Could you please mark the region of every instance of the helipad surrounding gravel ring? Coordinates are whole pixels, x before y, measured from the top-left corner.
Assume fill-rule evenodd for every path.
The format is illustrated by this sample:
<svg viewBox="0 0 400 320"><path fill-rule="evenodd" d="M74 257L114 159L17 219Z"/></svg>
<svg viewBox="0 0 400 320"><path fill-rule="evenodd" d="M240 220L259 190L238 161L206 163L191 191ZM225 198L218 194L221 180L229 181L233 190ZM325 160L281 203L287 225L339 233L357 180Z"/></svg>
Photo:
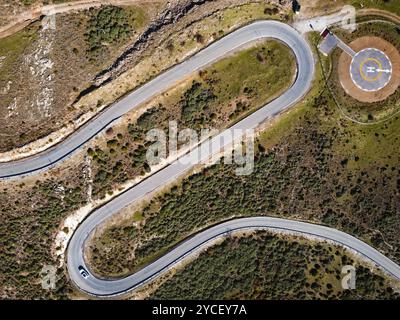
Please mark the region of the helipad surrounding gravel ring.
<svg viewBox="0 0 400 320"><path fill-rule="evenodd" d="M378 91L387 85L391 78L392 74L392 65L390 60L385 53L380 50L373 48L366 48L356 53L351 62L350 67L350 73L352 80L357 87L365 91L371 92L372 91Z"/></svg>
<svg viewBox="0 0 400 320"><path fill-rule="evenodd" d="M385 100L399 88L400 82L400 48L396 48L393 44L379 37L373 36L363 36L352 41L349 45L356 53L360 52L364 50L373 48L383 52L390 61L392 68L391 78L387 84L379 90L373 91L367 91L361 88L353 81L350 69L353 57L345 52L341 52L337 68L338 68L337 73L338 79L341 86L348 95L359 101L367 103L371 103ZM370 67L374 67L374 65L365 65Z"/></svg>

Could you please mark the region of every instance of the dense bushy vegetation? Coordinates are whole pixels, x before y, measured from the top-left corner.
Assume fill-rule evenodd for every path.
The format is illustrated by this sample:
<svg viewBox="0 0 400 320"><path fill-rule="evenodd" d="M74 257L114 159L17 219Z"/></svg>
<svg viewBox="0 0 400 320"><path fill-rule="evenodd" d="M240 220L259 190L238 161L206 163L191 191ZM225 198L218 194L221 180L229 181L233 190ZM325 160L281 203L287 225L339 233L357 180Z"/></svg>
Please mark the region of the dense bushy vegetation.
<svg viewBox="0 0 400 320"><path fill-rule="evenodd" d="M212 90L207 88L203 88L200 82L193 82L193 83L190 89L186 91L181 101L182 121L192 125L196 127L199 123L203 125L205 121L204 112L208 106L210 101L216 98Z"/></svg>
<svg viewBox="0 0 400 320"><path fill-rule="evenodd" d="M0 297L6 298L23 299L56 298L67 298L67 294L71 289L63 269L59 268L55 290L44 290L41 285L41 277L40 273L43 267L48 265L58 267L59 263L52 254L55 233L65 216L85 204L86 194L86 187L82 181L81 167L74 178L67 181L60 179L49 179L38 181L28 189L22 184L9 189L2 189L0 193L0 201L1 205L0 214Z"/></svg>
<svg viewBox="0 0 400 320"><path fill-rule="evenodd" d="M151 299L296 299L391 299L400 297L382 276L372 273L367 267L356 264L352 258L342 248L324 243L314 243L296 238L288 238L263 232L258 232L250 236L226 238L222 244L210 248L164 284L152 295ZM356 266L356 290L344 290L341 286L342 275L341 270L342 266L350 264Z"/></svg>
<svg viewBox="0 0 400 320"><path fill-rule="evenodd" d="M107 6L98 11L95 12L89 21L88 24L86 36L86 40L88 44L88 53L93 54L107 46L123 41L129 37L132 31L132 25L129 20L124 9L112 6Z"/></svg>

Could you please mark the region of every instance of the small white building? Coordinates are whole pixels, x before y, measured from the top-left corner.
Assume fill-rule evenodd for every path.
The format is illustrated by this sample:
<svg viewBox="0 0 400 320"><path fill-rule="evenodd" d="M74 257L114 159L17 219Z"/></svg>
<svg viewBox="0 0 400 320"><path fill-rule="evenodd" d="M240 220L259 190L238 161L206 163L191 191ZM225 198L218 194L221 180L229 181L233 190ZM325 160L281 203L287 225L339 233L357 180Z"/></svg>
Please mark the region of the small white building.
<svg viewBox="0 0 400 320"><path fill-rule="evenodd" d="M318 49L326 56L328 56L338 45L339 41L337 37L328 29L327 28L321 32L321 36L323 39L321 43L319 44Z"/></svg>

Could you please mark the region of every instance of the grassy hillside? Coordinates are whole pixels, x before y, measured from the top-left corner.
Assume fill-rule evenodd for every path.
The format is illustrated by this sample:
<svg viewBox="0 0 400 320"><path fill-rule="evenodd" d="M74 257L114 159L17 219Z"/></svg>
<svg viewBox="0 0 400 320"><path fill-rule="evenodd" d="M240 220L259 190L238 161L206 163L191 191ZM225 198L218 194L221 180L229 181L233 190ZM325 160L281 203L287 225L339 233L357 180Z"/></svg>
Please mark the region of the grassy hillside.
<svg viewBox="0 0 400 320"><path fill-rule="evenodd" d="M174 89L165 94L160 98L154 99L145 105L146 110L138 118L130 120L127 124L116 126L106 134L107 143L103 139L96 143L88 152L93 160L93 174L94 178L93 195L97 198L101 198L112 192L120 184L144 174L150 170L145 157L149 142L146 142L146 135L149 130L156 128L168 131L170 121L176 121L180 130L187 128L194 129L200 134L201 129L221 129L226 128L242 117L252 112L274 98L280 95L292 82L295 66L294 58L289 48L277 41L263 41L252 47L245 49L223 59L186 80Z"/></svg>

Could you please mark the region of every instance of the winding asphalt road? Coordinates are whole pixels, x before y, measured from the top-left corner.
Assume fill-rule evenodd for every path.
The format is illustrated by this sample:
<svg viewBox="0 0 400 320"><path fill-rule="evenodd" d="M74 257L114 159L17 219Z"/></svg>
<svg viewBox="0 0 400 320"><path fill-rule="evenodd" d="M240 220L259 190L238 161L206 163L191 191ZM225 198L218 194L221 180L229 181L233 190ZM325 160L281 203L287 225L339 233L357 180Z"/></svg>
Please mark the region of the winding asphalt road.
<svg viewBox="0 0 400 320"><path fill-rule="evenodd" d="M70 277L77 286L88 293L101 296L108 296L125 291L144 282L148 278L154 275L155 270L162 267L161 260L144 268L136 274L121 280L109 281L98 279L91 275L85 280L79 272L78 267L82 266L87 270L89 270L85 262L83 252L87 238L96 227L128 205L140 199L148 193L173 181L195 165L220 152L222 148L228 146L248 129L253 129L265 120L274 116L298 102L307 92L311 86L314 73L314 58L311 49L306 41L296 30L285 24L275 21L259 21L239 29L214 43L183 63L173 68L134 92L118 103L112 107L112 111L107 110L105 114L112 112L113 116L123 114L122 110L130 110L133 104L137 105L155 94L159 93L183 77L211 63L229 52L250 42L265 38L271 38L280 40L293 50L297 63L297 76L292 86L279 97L237 123L227 130L212 138L210 142L201 144L189 152L143 181L120 195L95 211L78 227L69 243L67 257L67 263ZM90 137L97 130L90 122L88 131L82 130L69 139L75 142L76 137L82 134L85 139ZM95 122L106 120L102 114ZM71 144L68 140L67 145L62 146L61 151ZM181 251L177 250L172 255L180 255ZM24 163L23 167L29 165L29 161ZM57 148L56 153L60 152Z"/></svg>
<svg viewBox="0 0 400 320"><path fill-rule="evenodd" d="M168 70L123 98L111 106L77 130L63 141L48 150L27 158L10 162L0 163L0 179L24 175L51 167L65 159L100 132L112 126L121 116L134 109L152 97L165 91L179 81L219 59L228 53L233 51L244 45L266 37L278 39L286 43L296 54L298 65L298 78L294 86L272 104L264 108L243 123L244 128L252 128L258 123L290 106L300 98L309 88L314 71L314 63L309 46L303 38L293 29L287 25L276 21L259 21L239 29L231 33L202 50L190 58Z"/></svg>
<svg viewBox="0 0 400 320"><path fill-rule="evenodd" d="M215 43L177 68L183 68L182 72L198 69L193 65L194 61L204 66L211 62L204 53L217 50L219 57L247 42L263 38L274 38L286 43L293 51L297 61L297 76L293 85L279 97L239 122L229 129L211 139L211 143L203 143L156 173L112 200L92 213L77 229L69 243L67 255L67 266L71 280L83 291L92 295L105 297L118 295L142 285L151 279L168 270L192 252L199 249L208 242L233 230L270 229L277 229L289 232L297 232L331 240L354 250L366 257L395 277L400 279L400 267L373 248L365 243L345 233L328 227L290 220L267 217L254 217L237 219L219 224L200 233L183 242L168 253L139 271L122 279L110 280L97 278L91 273L85 261L83 251L89 236L97 226L128 205L139 200L152 191L173 181L198 163L219 152L224 147L228 145L239 136L237 129L245 130L254 128L267 119L272 117L295 104L304 96L311 86L314 73L314 60L312 52L307 42L293 28L279 22L271 21L263 21L254 23L240 29ZM89 275L86 279L78 272L79 265L88 271Z"/></svg>
<svg viewBox="0 0 400 320"><path fill-rule="evenodd" d="M335 242L361 254L366 258L375 264L383 268L384 270L398 279L400 279L400 267L392 261L367 244L346 233L327 227L298 221L269 217L250 217L231 220L214 226L199 233L183 242L156 261L132 275L122 279L116 280L101 280L91 275L86 279L74 270L70 270L70 274L80 289L92 295L101 296L114 296L135 288L145 283L164 272L168 270L188 256L204 247L211 241L218 238L223 237L232 232L247 230L277 230L286 233L299 233Z"/></svg>
<svg viewBox="0 0 400 320"><path fill-rule="evenodd" d="M85 125L58 145L33 157L9 163L0 164L0 178L23 175L47 168L66 158L102 130L108 128L124 114L155 95L164 91L178 81L247 43L264 38L274 38L286 43L293 51L297 61L297 76L293 85L282 95L239 122L229 129L213 138L210 143L202 143L193 150L96 210L78 227L69 243L67 255L67 266L71 280L83 291L95 296L112 296L120 294L143 284L150 279L167 270L195 250L199 249L208 242L233 230L242 230L271 228L291 232L295 231L331 240L351 248L367 257L394 276L400 279L400 267L371 247L349 235L334 229L302 222L266 217L257 217L237 219L214 226L190 238L159 259L134 274L122 279L114 280L99 279L89 272L89 277L85 278L79 273L78 267L82 266L89 271L84 259L83 251L88 237L96 227L128 205L138 200L154 190L167 184L186 172L196 164L219 152L224 147L230 145L232 141L242 135L239 130L253 129L266 120L287 109L302 99L311 86L314 73L314 60L312 52L307 42L298 32L289 26L275 21L259 21L244 27L219 40L184 62L172 68L119 101Z"/></svg>

